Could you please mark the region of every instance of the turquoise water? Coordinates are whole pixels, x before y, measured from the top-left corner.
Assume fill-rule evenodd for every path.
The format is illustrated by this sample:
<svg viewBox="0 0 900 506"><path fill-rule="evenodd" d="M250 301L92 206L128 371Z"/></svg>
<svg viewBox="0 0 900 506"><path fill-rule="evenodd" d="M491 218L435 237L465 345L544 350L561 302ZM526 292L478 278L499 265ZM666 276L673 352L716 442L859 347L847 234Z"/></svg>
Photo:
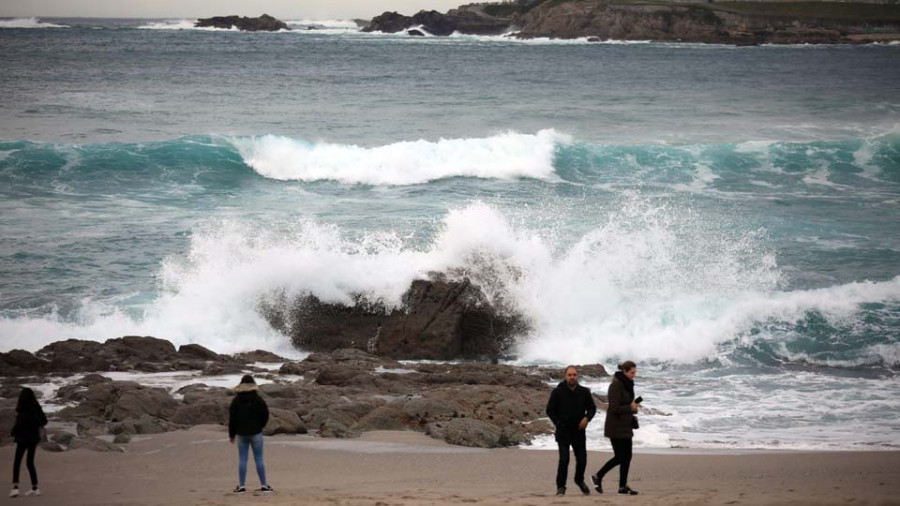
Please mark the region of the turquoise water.
<svg viewBox="0 0 900 506"><path fill-rule="evenodd" d="M823 448L896 448L898 441L900 330L900 45L740 47L541 40L524 42L497 37L414 38L360 33L333 22L321 30L268 34L183 29L191 23L175 20L0 19L0 259L0 349L34 349L63 338L105 339L126 334L156 335L180 344L194 341L224 352L262 347L294 355L286 338L271 330L256 310L261 302L285 292L347 302L357 293L395 305L411 280L434 270L464 273L480 283L498 306L527 315L533 325L511 359L531 363L640 361L645 397L673 416L648 416L643 446ZM782 425L771 426L770 410L779 410Z"/></svg>

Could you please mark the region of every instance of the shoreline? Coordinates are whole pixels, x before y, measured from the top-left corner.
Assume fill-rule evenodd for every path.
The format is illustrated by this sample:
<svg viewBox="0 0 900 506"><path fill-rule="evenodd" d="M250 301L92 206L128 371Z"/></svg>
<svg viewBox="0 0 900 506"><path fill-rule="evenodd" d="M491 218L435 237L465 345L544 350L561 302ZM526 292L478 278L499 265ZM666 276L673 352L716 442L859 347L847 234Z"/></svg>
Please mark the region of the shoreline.
<svg viewBox="0 0 900 506"><path fill-rule="evenodd" d="M821 452L813 460L805 453L741 455L658 455L636 451L628 483L641 494L623 500L613 493L618 472L614 471L603 480L608 493L583 497L571 483L574 461L570 466L568 496L554 497L555 452L523 452L512 449L480 449L455 447L411 431L374 431L355 439L324 440L304 435L281 435L265 438L266 473L276 493L262 496L249 492L259 486L253 463L248 466L247 495L229 494L236 481L237 461L235 448L228 444L223 427L198 426L191 429L133 439L126 453L97 453L82 449L63 453L38 452L36 462L45 504L135 505L189 504L209 506L240 504L311 505L359 505L386 504L412 506L429 504L538 505L550 500L555 504L581 504L626 501L631 505L670 504L835 504L844 503L886 505L900 503L900 452ZM588 451L588 474L593 473L612 454L608 452ZM0 448L0 460L11 465L13 447ZM27 488L27 472L21 479Z"/></svg>

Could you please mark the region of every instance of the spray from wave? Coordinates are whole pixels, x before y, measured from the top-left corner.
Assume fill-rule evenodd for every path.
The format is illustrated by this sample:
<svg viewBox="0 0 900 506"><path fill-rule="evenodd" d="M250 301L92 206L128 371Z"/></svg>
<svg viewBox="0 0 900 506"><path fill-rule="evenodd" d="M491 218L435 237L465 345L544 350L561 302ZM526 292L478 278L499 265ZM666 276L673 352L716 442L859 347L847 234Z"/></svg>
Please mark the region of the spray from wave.
<svg viewBox="0 0 900 506"><path fill-rule="evenodd" d="M334 30L338 29L345 30L359 30L359 26L354 20L341 20L329 19L325 20L317 19L301 19L299 20L290 20L284 21L290 26L295 27L319 29L329 29Z"/></svg>
<svg viewBox="0 0 900 506"><path fill-rule="evenodd" d="M195 27L196 20L182 19L178 19L176 20L168 20L148 23L137 27L137 29L148 30L188 30L207 31L236 32L240 30L236 27L232 26L231 28L203 27Z"/></svg>
<svg viewBox="0 0 900 506"><path fill-rule="evenodd" d="M28 18L17 18L0 20L0 28L69 28L69 26L56 24L42 21L38 18L34 17Z"/></svg>
<svg viewBox="0 0 900 506"><path fill-rule="evenodd" d="M634 194L590 217L593 225L573 241L558 240L551 231L530 227L527 218L477 202L447 213L429 242L419 245L392 231L369 232L352 238L335 225L304 219L291 226L269 229L237 221L217 221L194 232L188 253L167 257L158 274L160 293L136 315L110 304L87 301L76 319L64 321L52 315L40 318L8 318L0 321L0 332L18 347L35 349L52 340L73 337L99 339L137 333L167 338L178 344L196 342L222 352L261 348L291 353L287 338L273 331L258 312L259 303L277 294L293 295L311 293L325 301L351 304L357 294L396 308L410 282L435 270L468 277L483 287L489 298L530 317L534 331L523 338L517 354L527 362L599 362L619 357L687 363L713 358L727 361L735 346L752 345L760 340L794 341L798 337L786 331L774 336L754 329L801 326L812 315L834 325L864 325L863 307L868 304L896 304L900 299L900 277L884 282L859 282L813 290L780 291L781 276L774 255L763 246L764 231L737 233L719 218ZM883 351L888 362L897 350L889 341L868 345L871 352Z"/></svg>

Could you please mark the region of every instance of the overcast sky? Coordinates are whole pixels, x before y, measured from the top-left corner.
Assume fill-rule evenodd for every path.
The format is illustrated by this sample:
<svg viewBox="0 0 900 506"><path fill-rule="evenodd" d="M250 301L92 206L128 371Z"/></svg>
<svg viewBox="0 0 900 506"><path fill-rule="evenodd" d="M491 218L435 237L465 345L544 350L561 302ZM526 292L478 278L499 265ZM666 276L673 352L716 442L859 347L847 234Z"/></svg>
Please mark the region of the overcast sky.
<svg viewBox="0 0 900 506"><path fill-rule="evenodd" d="M58 16L63 17L142 17L165 18L192 18L234 14L250 16L256 16L266 13L284 20L309 18L319 19L369 18L388 10L410 15L422 9L434 9L442 12L469 2L469 0L131 0L0 0L0 17Z"/></svg>

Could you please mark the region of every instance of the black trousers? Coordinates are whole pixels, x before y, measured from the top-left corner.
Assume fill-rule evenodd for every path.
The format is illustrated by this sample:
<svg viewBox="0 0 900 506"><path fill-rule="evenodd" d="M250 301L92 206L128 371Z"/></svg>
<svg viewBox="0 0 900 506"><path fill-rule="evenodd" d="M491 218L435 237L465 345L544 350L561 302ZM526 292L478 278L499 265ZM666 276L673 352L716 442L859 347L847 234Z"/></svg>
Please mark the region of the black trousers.
<svg viewBox="0 0 900 506"><path fill-rule="evenodd" d="M569 434L558 434L556 438L559 450L559 460L556 481L557 488L564 488L566 484L569 463L570 459L569 450L570 445L575 456L576 462L575 474L574 478L577 483L583 482L585 474L587 456L586 449L586 433L582 429Z"/></svg>
<svg viewBox="0 0 900 506"><path fill-rule="evenodd" d="M26 464L31 480L33 489L38 486L38 477L34 462L35 451L38 443L36 442L30 444L26 443L17 443L16 447L13 470L13 483L19 484L20 469L22 458L27 452Z"/></svg>
<svg viewBox="0 0 900 506"><path fill-rule="evenodd" d="M632 438L610 438L614 452L614 456L596 473L601 481L607 472L611 471L616 465L620 466L619 479L619 488L627 486L629 469L632 456Z"/></svg>

